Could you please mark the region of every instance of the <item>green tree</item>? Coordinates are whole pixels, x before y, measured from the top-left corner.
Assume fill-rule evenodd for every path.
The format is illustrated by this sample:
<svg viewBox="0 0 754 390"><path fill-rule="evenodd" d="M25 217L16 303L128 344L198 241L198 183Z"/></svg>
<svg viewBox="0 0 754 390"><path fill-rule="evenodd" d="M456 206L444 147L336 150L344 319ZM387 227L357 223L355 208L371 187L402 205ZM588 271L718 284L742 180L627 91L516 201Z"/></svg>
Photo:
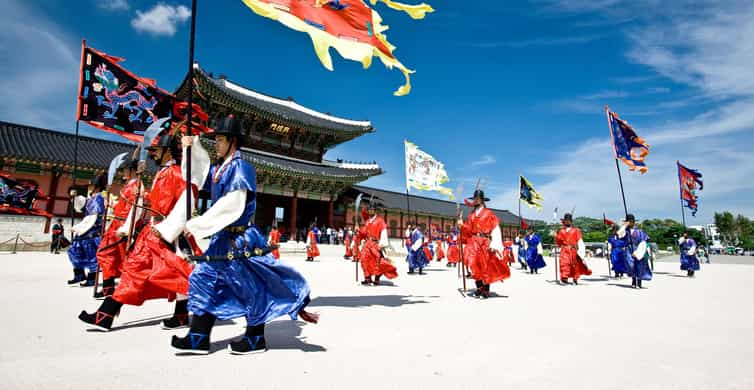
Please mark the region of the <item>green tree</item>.
<svg viewBox="0 0 754 390"><path fill-rule="evenodd" d="M718 214L717 211L714 215L714 221L718 231L725 245L728 245L734 242L735 238L735 221L732 213L726 211Z"/></svg>

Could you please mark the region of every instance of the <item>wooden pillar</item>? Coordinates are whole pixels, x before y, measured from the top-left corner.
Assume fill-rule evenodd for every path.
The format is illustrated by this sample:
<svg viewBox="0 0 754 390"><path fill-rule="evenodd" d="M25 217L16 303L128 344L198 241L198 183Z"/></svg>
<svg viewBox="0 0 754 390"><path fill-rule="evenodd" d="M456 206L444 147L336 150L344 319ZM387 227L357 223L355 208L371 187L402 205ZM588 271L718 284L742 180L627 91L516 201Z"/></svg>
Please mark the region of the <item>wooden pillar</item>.
<svg viewBox="0 0 754 390"><path fill-rule="evenodd" d="M55 167L52 170L52 177L50 187L47 192L49 199L46 205L45 211L51 214L53 213L56 199L59 180L60 174ZM51 221L49 217L45 224L44 233L49 233Z"/></svg>
<svg viewBox="0 0 754 390"><path fill-rule="evenodd" d="M334 216L334 203L332 195L328 203L327 225L327 226L333 228L334 228L333 224Z"/></svg>
<svg viewBox="0 0 754 390"><path fill-rule="evenodd" d="M291 198L290 213L291 213L289 227L289 239L294 240L298 237L296 236L297 232L297 208L298 194L296 190Z"/></svg>
<svg viewBox="0 0 754 390"><path fill-rule="evenodd" d="M402 238L402 235L405 230L403 214L402 210L400 213L400 230L399 234L401 235Z"/></svg>
<svg viewBox="0 0 754 390"><path fill-rule="evenodd" d="M444 217L441 217L441 225L439 230L441 231L439 232L444 232L445 228L445 221Z"/></svg>

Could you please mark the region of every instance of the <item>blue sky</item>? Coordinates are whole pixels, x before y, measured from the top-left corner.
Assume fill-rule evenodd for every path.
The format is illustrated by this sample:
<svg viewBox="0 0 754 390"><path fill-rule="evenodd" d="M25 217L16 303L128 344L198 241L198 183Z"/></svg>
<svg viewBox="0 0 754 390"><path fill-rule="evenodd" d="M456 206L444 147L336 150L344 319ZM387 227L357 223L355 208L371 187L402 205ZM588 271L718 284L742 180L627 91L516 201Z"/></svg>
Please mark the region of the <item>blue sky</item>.
<svg viewBox="0 0 754 390"><path fill-rule="evenodd" d="M321 67L306 36L251 13L239 0L199 0L196 59L203 68L257 90L280 97L292 96L301 104L346 118L371 120L378 131L329 151L328 159L377 160L388 172L365 184L401 191L405 183L402 139L407 138L445 163L454 189L461 181L470 193L478 177L488 177L486 189L492 206L516 210L517 175L524 174L545 197L544 213L524 209L524 216L550 220L554 207L581 215L618 217L623 213L603 106L608 103L652 145L647 175L624 172L629 207L640 219L654 217L681 219L675 163L678 159L706 175L699 214L689 224L710 222L714 211L726 209L754 217L754 163L751 156L754 149L754 3L749 1L561 0L517 1L430 2L438 11L417 22L400 13L378 5L399 59L415 71L412 94L395 98L391 92L403 82L400 72L387 70L377 61L365 72L358 63L343 61L334 53L335 73ZM186 73L190 1L119 0L37 1L0 0L0 100L0 119L68 131L73 131L78 64L81 38L97 49L126 58L125 66L141 76L155 78L164 89L173 90Z"/></svg>

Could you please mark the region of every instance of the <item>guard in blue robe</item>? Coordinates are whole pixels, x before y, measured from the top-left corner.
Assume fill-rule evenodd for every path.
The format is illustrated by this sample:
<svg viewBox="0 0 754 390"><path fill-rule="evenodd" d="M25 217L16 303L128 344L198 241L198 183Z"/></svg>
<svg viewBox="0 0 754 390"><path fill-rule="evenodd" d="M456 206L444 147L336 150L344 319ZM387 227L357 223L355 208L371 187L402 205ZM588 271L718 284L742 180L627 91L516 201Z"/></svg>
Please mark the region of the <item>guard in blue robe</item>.
<svg viewBox="0 0 754 390"><path fill-rule="evenodd" d="M687 230L679 240L681 269L687 271L687 276L692 277L694 276L696 271L700 270L700 263L697 257L697 243L689 235Z"/></svg>
<svg viewBox="0 0 754 390"><path fill-rule="evenodd" d="M530 228L529 233L525 238L527 246L526 251L526 260L530 273L537 274L539 269L546 266L542 253L541 241L541 237Z"/></svg>
<svg viewBox="0 0 754 390"><path fill-rule="evenodd" d="M105 189L106 178L100 175L93 178L89 186L90 197L86 199L84 207L79 207L75 204L80 200L74 200L74 206L78 212L84 210L86 214L82 221L72 228L73 236L72 242L67 252L70 261L73 267L74 277L66 283L72 286L78 284L83 287L94 285L98 264L96 256L97 249L100 243L102 234L102 218L105 211L104 199L100 192ZM83 200L83 196L79 196L78 199ZM84 270L90 271L87 275Z"/></svg>
<svg viewBox="0 0 754 390"><path fill-rule="evenodd" d="M527 270L526 252L525 243L525 239L517 236L514 242L518 247L517 258L522 270ZM521 232L522 236L525 233Z"/></svg>
<svg viewBox="0 0 754 390"><path fill-rule="evenodd" d="M629 261L626 257L628 256L627 249L628 242L626 238L619 238L617 234L618 227L614 225L613 234L608 240L610 247L610 258L612 267L616 278L621 278L628 273L627 263Z"/></svg>
<svg viewBox="0 0 754 390"><path fill-rule="evenodd" d="M425 240L423 233L418 226L410 233L408 248L408 258L409 274L414 274L418 268L419 274L423 274L423 269L429 262L426 256L423 245Z"/></svg>
<svg viewBox="0 0 754 390"><path fill-rule="evenodd" d="M648 246L649 236L642 230L635 227L635 218L633 214L628 214L624 225L618 231L618 237L627 240L628 248L626 259L627 274L632 277L632 287L637 288L642 288L642 281L648 281L652 279L652 272L649 265L649 250Z"/></svg>
<svg viewBox="0 0 754 390"><path fill-rule="evenodd" d="M310 287L303 276L291 266L275 259L264 235L254 226L252 221L256 208L256 180L254 167L243 159L237 147L241 130L240 121L230 116L221 121L215 133L217 154L223 164L212 166L204 183L211 194L212 207L201 216L193 218L186 223L187 232L197 237L211 236L208 249L200 256L191 257L197 262L190 278L188 309L194 314L188 336L181 338L173 335L172 346L183 352L205 354L209 352L211 330L216 320L229 320L240 317L246 317L247 329L243 337L227 346L232 354L246 354L266 351L266 342L264 336L265 323L286 315L295 321L299 316L305 321L316 322L318 316L303 310L309 302ZM199 143L186 136L184 145L193 143L192 162L194 169L201 172L209 158Z"/></svg>

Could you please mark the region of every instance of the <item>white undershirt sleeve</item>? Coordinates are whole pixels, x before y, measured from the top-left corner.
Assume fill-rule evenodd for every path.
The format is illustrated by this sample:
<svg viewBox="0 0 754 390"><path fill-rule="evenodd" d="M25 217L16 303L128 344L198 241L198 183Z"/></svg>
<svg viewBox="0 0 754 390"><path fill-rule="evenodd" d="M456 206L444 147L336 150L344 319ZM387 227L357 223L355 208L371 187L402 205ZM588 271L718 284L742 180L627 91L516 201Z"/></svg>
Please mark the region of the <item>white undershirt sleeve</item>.
<svg viewBox="0 0 754 390"><path fill-rule="evenodd" d="M646 241L641 241L633 253L634 258L639 259L643 259L646 253L647 248Z"/></svg>
<svg viewBox="0 0 754 390"><path fill-rule="evenodd" d="M205 213L200 216L193 218L186 223L186 227L189 232L196 237L203 238L213 235L240 218L245 209L247 192L244 188L224 195L208 209Z"/></svg>
<svg viewBox="0 0 754 390"><path fill-rule="evenodd" d="M379 244L380 248L385 248L389 246L389 243L387 231L386 229L382 229L382 230L380 234L380 239Z"/></svg>
<svg viewBox="0 0 754 390"><path fill-rule="evenodd" d="M687 255L692 256L696 254L697 245L692 245L687 252Z"/></svg>
<svg viewBox="0 0 754 390"><path fill-rule="evenodd" d="M537 246L537 254L539 255L543 255L544 251L543 252L543 247L541 241Z"/></svg>
<svg viewBox="0 0 754 390"><path fill-rule="evenodd" d="M86 233L93 228L96 222L97 218L97 214L93 214L85 217L77 224L72 227L72 232L77 235L82 235Z"/></svg>
<svg viewBox="0 0 754 390"><path fill-rule="evenodd" d="M585 245L583 239L579 239L577 246L577 252L578 256L584 259L586 255L586 250Z"/></svg>
<svg viewBox="0 0 754 390"><path fill-rule="evenodd" d="M617 232L618 237L622 239L623 238L626 236L626 227L625 225L621 225Z"/></svg>
<svg viewBox="0 0 754 390"><path fill-rule="evenodd" d="M491 233L491 238L490 249L493 250L499 251L503 251L504 247L502 241L502 236L501 231L499 226L496 226Z"/></svg>
<svg viewBox="0 0 754 390"><path fill-rule="evenodd" d="M181 234L186 223L186 193L182 191L181 195L168 215L163 221L155 225L154 228L159 231L163 239L169 242L175 241L180 234ZM191 207L192 213L194 209L194 204L192 201Z"/></svg>
<svg viewBox="0 0 754 390"><path fill-rule="evenodd" d="M211 161L208 153L199 141L199 136L194 136L192 145L191 158L192 171L191 172L191 182L196 185L201 190L208 176L211 165ZM186 170L186 164L187 158L182 160L181 170L184 181L186 180L185 174ZM186 156L186 148L183 148L183 156Z"/></svg>
<svg viewBox="0 0 754 390"><path fill-rule="evenodd" d="M419 239L421 240L418 240L411 245L411 250L413 251L417 251L423 244L423 239Z"/></svg>

